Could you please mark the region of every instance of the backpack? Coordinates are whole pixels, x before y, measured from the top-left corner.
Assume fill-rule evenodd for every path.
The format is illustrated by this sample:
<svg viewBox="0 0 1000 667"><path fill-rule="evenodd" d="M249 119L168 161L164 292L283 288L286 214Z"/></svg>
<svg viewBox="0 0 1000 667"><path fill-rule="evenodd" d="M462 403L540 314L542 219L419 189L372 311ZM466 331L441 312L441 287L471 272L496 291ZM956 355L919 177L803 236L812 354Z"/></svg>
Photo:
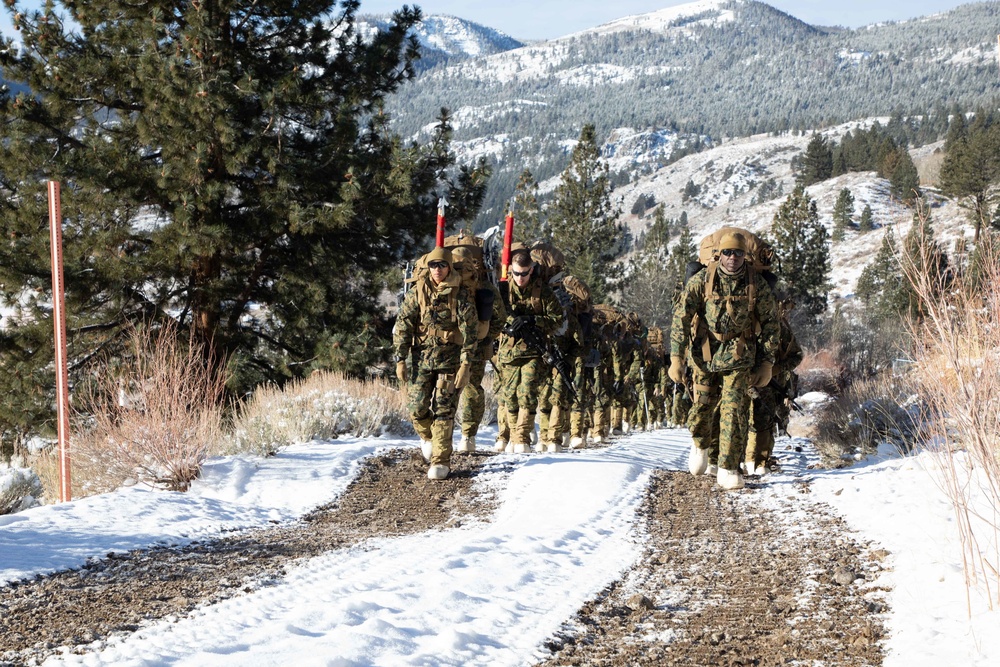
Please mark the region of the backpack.
<svg viewBox="0 0 1000 667"><path fill-rule="evenodd" d="M468 259L456 260L455 268L463 273L463 284L470 286L464 276L468 276L477 283L475 287L484 283L487 279L484 260L484 240L471 234L463 228L458 234L445 237L444 242L444 247L452 249L453 252L461 247L463 254L469 255Z"/></svg>
<svg viewBox="0 0 1000 667"><path fill-rule="evenodd" d="M651 327L648 329L647 340L650 347L662 354L663 340L663 330L659 327Z"/></svg>
<svg viewBox="0 0 1000 667"><path fill-rule="evenodd" d="M717 245L727 233L741 233L747 240L747 256L748 262L757 272L769 271L775 259L774 249L772 245L766 242L758 236L744 229L735 227L724 227L704 237L700 243L698 259L701 264L706 266L717 259Z"/></svg>
<svg viewBox="0 0 1000 667"><path fill-rule="evenodd" d="M565 268L565 257L563 253L550 243L544 242L538 242L532 246L530 252L532 260L540 267L540 272L544 280L547 282Z"/></svg>
<svg viewBox="0 0 1000 667"><path fill-rule="evenodd" d="M586 283L572 275L566 275L562 281L562 287L568 293L572 300L573 312L577 315L591 312L593 307L590 288Z"/></svg>

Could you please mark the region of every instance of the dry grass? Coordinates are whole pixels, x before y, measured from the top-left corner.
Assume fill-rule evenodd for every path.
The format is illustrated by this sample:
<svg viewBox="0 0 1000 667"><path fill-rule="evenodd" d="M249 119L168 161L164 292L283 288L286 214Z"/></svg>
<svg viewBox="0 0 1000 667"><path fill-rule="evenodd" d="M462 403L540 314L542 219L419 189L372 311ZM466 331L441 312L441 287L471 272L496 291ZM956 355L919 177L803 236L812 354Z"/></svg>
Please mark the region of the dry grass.
<svg viewBox="0 0 1000 667"><path fill-rule="evenodd" d="M834 352L829 349L821 349L817 351L805 353L802 361L795 370L799 377L799 392L804 393L815 391L820 391L830 394L837 394L841 387L844 371Z"/></svg>
<svg viewBox="0 0 1000 667"><path fill-rule="evenodd" d="M289 444L317 439L330 439L347 434L364 437L386 433L410 433L405 393L394 387L378 381L357 380L340 373L320 371L300 381L291 382L283 388L260 387L249 399L239 406L233 423L231 451L268 455Z"/></svg>
<svg viewBox="0 0 1000 667"><path fill-rule="evenodd" d="M909 379L887 373L878 376L854 381L827 406L817 420L816 445L824 460L824 464L837 467L854 460L856 454L874 454L882 443L890 443L900 452L910 452L919 440L920 419L923 405Z"/></svg>
<svg viewBox="0 0 1000 667"><path fill-rule="evenodd" d="M959 280L951 284L919 270L918 261L908 261L905 270L924 305L924 319L914 326L913 336L920 344L912 373L920 392L928 402L925 418L929 432L924 445L939 457L941 474L940 483L952 500L963 547L963 561L968 588L983 588L992 607L1000 604L1000 410L1000 258L990 252L984 245L984 276L978 289Z"/></svg>
<svg viewBox="0 0 1000 667"><path fill-rule="evenodd" d="M156 329L145 328L131 330L124 352L113 367L105 367L75 398L73 420L76 426L70 449L71 454L74 497L104 492L126 485L143 483L174 490L185 490L198 475L205 458L218 451L222 436L221 407L225 378L202 345L179 340L175 326L168 324Z"/></svg>

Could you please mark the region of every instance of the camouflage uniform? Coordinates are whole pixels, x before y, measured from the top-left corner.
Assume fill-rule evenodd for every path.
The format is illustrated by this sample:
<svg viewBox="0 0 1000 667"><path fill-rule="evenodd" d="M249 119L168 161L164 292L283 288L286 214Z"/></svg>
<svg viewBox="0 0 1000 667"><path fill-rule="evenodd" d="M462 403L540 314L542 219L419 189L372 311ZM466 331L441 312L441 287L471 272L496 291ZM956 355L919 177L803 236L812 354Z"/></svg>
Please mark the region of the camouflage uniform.
<svg viewBox="0 0 1000 667"><path fill-rule="evenodd" d="M611 434L616 435L622 435L626 412L635 404L634 391L634 382L631 381L630 374L635 357L637 340L632 334L627 323L623 320L618 323L615 328L617 335L612 348L613 360L613 372L611 398Z"/></svg>
<svg viewBox="0 0 1000 667"><path fill-rule="evenodd" d="M512 451L527 451L534 425L535 414L542 382L550 375L550 368L543 360L543 353L531 347L523 340L501 333L498 357L504 382L503 397L511 432L508 448ZM555 334L563 322L563 309L551 289L544 283L536 266L527 284L522 289L512 279L509 283L509 305L508 322L513 322L515 318L532 317L535 325L546 337Z"/></svg>
<svg viewBox="0 0 1000 667"><path fill-rule="evenodd" d="M613 358L614 324L608 320L606 315L603 311L595 309L593 348L597 354L591 354L590 362L585 371L590 389L592 412L591 425L591 435L595 443L606 442L610 433L611 386L613 382Z"/></svg>
<svg viewBox="0 0 1000 667"><path fill-rule="evenodd" d="M479 341L471 358L470 379L469 383L461 392L461 400L460 420L462 437L473 442L485 411L485 392L482 386L487 364L493 356L493 344L506 320L507 314L498 289L487 281L483 289L490 289L493 293L492 313L486 337ZM501 386L499 382L495 382L495 387Z"/></svg>
<svg viewBox="0 0 1000 667"><path fill-rule="evenodd" d="M451 268L446 279L436 286L429 276L420 277L406 295L398 313L393 333L393 342L397 361L409 362L412 349L419 349L419 359L415 369L409 368L408 407L414 427L422 440L431 442L430 465L450 466L453 424L458 398L455 377L460 365L471 361L476 349L477 316L472 298L451 262L451 252L443 254Z"/></svg>
<svg viewBox="0 0 1000 667"><path fill-rule="evenodd" d="M550 371L549 376L540 389L538 409L540 430L540 444L545 446L550 451L557 451L563 439L562 434L569 430L569 414L573 401L571 392L561 374L553 367ZM583 331L574 311L571 297L562 286L563 273L559 273L548 282L562 309L562 320L551 340L554 347L558 349L567 366L568 374L573 382L573 389L578 390L577 375L584 346Z"/></svg>
<svg viewBox="0 0 1000 667"><path fill-rule="evenodd" d="M778 339L778 326L774 296L765 280L746 263L733 275L728 274L714 261L709 267L693 276L684 288L679 306L675 311L671 329L671 357L689 359L693 379L694 403L688 417L688 425L696 448L708 451L708 462L728 471L736 471L746 447L749 416L749 391L755 363L774 363ZM752 313L750 307L751 297L754 303ZM759 336L754 334L759 325Z"/></svg>
<svg viewBox="0 0 1000 667"><path fill-rule="evenodd" d="M773 450L776 420L787 423L787 402L791 400L790 390L794 391L794 370L803 360L803 352L790 327L787 317L783 313L779 318L779 340L771 382L765 387L759 388L751 403L752 407L748 441L745 455L747 471L751 473L765 466Z"/></svg>

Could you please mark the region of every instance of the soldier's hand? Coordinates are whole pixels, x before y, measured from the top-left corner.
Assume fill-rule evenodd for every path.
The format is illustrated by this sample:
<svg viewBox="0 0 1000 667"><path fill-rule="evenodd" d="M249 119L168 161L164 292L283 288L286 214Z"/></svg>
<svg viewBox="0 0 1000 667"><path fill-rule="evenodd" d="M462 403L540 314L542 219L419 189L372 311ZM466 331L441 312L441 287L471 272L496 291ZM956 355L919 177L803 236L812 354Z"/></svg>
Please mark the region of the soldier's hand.
<svg viewBox="0 0 1000 667"><path fill-rule="evenodd" d="M676 384L683 384L684 378L686 371L686 362L683 357L677 356L671 356L670 358L671 362L668 371L668 377Z"/></svg>
<svg viewBox="0 0 1000 667"><path fill-rule="evenodd" d="M751 380L753 387L760 388L767 386L770 382L772 375L772 364L767 362L762 362L757 370L753 374Z"/></svg>
<svg viewBox="0 0 1000 667"><path fill-rule="evenodd" d="M405 360L399 360L396 365L396 376L400 383L401 384L406 384L407 380L407 369Z"/></svg>
<svg viewBox="0 0 1000 667"><path fill-rule="evenodd" d="M460 390L470 383L469 382L471 373L470 363L466 361L467 362L462 362L455 376L455 385L456 389Z"/></svg>

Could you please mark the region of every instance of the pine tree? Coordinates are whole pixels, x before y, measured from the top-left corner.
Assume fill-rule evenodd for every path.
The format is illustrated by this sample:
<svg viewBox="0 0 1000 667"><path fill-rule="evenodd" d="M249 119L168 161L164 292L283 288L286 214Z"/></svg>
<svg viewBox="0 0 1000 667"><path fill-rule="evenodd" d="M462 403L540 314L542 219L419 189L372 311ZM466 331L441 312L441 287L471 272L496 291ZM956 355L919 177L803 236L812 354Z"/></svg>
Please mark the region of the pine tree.
<svg viewBox="0 0 1000 667"><path fill-rule="evenodd" d="M788 293L809 315L817 315L826 309L830 269L828 234L825 227L820 223L816 202L805 193L804 186L800 185L784 201L774 216L771 233L774 240L773 244L781 267L780 279Z"/></svg>
<svg viewBox="0 0 1000 667"><path fill-rule="evenodd" d="M827 140L821 134L814 134L799 162L800 168L797 182L805 187L827 179L833 175L833 153Z"/></svg>
<svg viewBox="0 0 1000 667"><path fill-rule="evenodd" d="M625 249L626 237L625 228L617 222L620 211L610 198L612 190L607 164L601 160L594 126L588 124L583 127L577 144L572 153L570 163L562 174L560 184L556 189L549 213L548 222L554 244L562 250L567 259L567 270L587 283L591 288L595 302L604 301L614 289L623 269L615 263Z"/></svg>
<svg viewBox="0 0 1000 667"><path fill-rule="evenodd" d="M914 211L912 225L903 242L902 255L903 272L906 279L905 290L910 317L921 318L926 311L925 299L935 299L946 289L950 280L949 261L947 255L935 238L929 205L923 200L919 200ZM923 287L919 291L915 285Z"/></svg>
<svg viewBox="0 0 1000 667"><path fill-rule="evenodd" d="M542 213L538 198L538 191L539 187L530 169L525 168L522 172L515 190L513 202L513 210L516 223L514 238L529 245L536 241L550 241L545 225L542 219Z"/></svg>
<svg viewBox="0 0 1000 667"><path fill-rule="evenodd" d="M883 160L880 172L890 180L890 193L898 199L908 204L913 204L915 200L921 196L919 185L919 174L906 148L898 148L889 152Z"/></svg>
<svg viewBox="0 0 1000 667"><path fill-rule="evenodd" d="M908 312L909 303L908 284L903 275L893 230L890 226L886 230L879 250L872 262L863 269L856 286L856 294L863 301L868 312L875 320L894 320Z"/></svg>
<svg viewBox="0 0 1000 667"><path fill-rule="evenodd" d="M859 232L866 232L874 230L874 224L873 213L870 205L866 204L862 211L859 222Z"/></svg>
<svg viewBox="0 0 1000 667"><path fill-rule="evenodd" d="M833 210L833 232L831 237L833 241L840 241L844 239L846 231L852 224L852 219L854 207L854 199L851 191L847 188L843 188L839 194Z"/></svg>
<svg viewBox="0 0 1000 667"><path fill-rule="evenodd" d="M973 241L978 242L983 227L989 225L990 211L1000 183L1000 124L985 110L979 109L971 125L966 125L964 117L959 113L952 121L945 144L946 155L941 167L940 178L941 187L944 192L960 200L960 204L969 209L975 231Z"/></svg>
<svg viewBox="0 0 1000 667"><path fill-rule="evenodd" d="M453 202L449 220L473 216L485 188L486 164L456 170L445 115L430 146L406 145L390 131L382 101L412 76L419 45L407 34L422 18L418 9L396 11L388 28L361 40L354 28L359 2L327 0L215 0L197 3L90 1L64 4L72 25L50 10L15 15L24 47L0 53L4 78L31 88L26 92L0 91L0 173L4 204L0 210L0 299L18 308L0 336L0 373L23 379L0 399L0 432L21 431L49 416L52 390L49 259L44 180L62 181L64 259L72 378L82 378L102 356L119 353L128 324L170 317L228 361L233 392L243 392L262 380L281 381L346 358L344 370L363 373L368 354L349 354L351 346L373 347L346 333L366 327L384 337L389 329L378 297L385 284L381 275L431 234L439 194Z"/></svg>

